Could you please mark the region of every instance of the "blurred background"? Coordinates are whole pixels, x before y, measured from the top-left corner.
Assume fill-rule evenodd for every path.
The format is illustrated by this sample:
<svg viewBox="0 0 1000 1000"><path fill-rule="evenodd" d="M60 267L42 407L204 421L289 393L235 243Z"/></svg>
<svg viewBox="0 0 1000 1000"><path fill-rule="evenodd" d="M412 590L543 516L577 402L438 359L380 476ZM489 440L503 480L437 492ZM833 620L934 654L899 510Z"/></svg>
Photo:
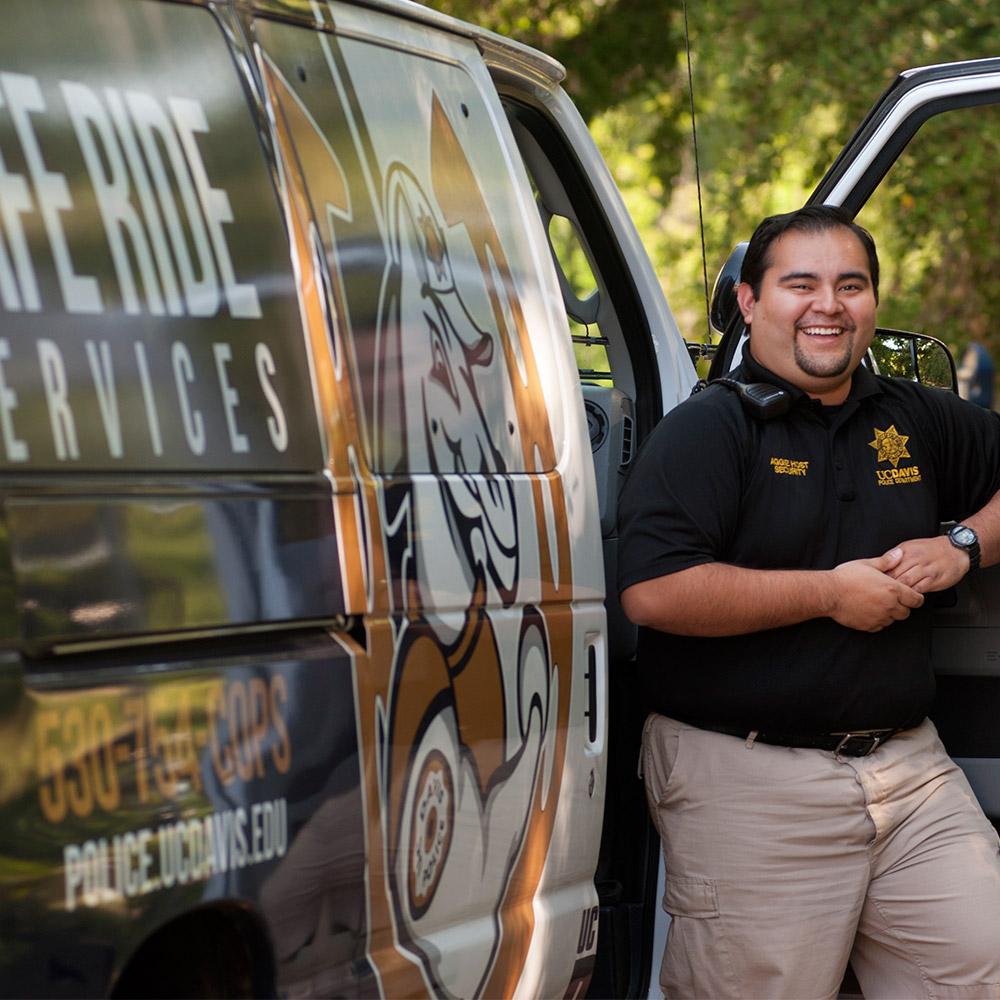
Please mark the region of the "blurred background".
<svg viewBox="0 0 1000 1000"><path fill-rule="evenodd" d="M709 287L736 241L747 239L761 217L801 206L882 91L906 68L1000 54L1000 23L993 0L867 0L860 4L821 0L792 5L785 0L690 0L687 10ZM567 67L566 87L586 120L621 189L686 340L706 340L707 327L682 0L433 0L429 6L538 47ZM1000 160L1000 108L957 111L933 119L920 131L857 219L876 236L882 267L880 324L930 334L948 342L958 363L985 365L1000 352L1000 239L996 237ZM586 286L586 263L580 250L581 285Z"/></svg>

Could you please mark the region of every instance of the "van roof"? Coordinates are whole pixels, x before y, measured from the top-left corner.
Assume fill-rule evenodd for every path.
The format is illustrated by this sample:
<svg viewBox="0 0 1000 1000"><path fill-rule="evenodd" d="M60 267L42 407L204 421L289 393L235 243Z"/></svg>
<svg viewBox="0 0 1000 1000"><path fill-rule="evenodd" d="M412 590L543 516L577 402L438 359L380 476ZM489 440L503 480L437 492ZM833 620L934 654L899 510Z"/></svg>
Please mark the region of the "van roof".
<svg viewBox="0 0 1000 1000"><path fill-rule="evenodd" d="M529 67L555 83L560 83L567 73L561 63L536 49L491 31L442 13L413 0L349 0L354 6L370 8L470 38L495 60L509 60ZM311 0L236 0L237 6L248 8L258 14L269 15L321 27L326 23L316 19Z"/></svg>

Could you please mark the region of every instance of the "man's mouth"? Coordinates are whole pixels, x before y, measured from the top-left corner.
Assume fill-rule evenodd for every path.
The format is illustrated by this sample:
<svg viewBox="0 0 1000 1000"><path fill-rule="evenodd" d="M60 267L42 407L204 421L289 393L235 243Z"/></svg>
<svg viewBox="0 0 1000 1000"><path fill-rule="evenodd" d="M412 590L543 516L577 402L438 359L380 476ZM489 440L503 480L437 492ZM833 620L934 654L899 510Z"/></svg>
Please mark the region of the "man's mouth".
<svg viewBox="0 0 1000 1000"><path fill-rule="evenodd" d="M839 326L822 326L815 325L799 327L798 331L810 337L833 337L838 336L846 332L846 328Z"/></svg>

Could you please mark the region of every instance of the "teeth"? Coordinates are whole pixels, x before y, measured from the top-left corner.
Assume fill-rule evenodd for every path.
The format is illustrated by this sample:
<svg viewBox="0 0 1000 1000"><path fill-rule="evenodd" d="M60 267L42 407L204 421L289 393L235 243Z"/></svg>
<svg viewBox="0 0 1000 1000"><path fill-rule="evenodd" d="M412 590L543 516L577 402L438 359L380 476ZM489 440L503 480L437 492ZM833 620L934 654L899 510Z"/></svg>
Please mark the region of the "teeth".
<svg viewBox="0 0 1000 1000"><path fill-rule="evenodd" d="M802 332L809 336L837 336L843 332L843 328L837 327L825 327L812 326L800 328Z"/></svg>

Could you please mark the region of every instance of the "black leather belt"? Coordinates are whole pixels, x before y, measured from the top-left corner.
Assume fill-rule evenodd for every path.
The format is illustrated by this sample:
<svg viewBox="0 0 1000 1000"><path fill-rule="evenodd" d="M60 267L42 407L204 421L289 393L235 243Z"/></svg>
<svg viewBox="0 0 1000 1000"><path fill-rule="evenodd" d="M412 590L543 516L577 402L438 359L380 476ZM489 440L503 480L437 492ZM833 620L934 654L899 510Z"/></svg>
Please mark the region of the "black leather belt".
<svg viewBox="0 0 1000 1000"><path fill-rule="evenodd" d="M849 732L814 735L799 735L747 730L700 722L687 722L697 728L745 739L749 746L756 742L779 746L826 750L848 757L862 757L867 756L902 730L898 728L856 730Z"/></svg>

